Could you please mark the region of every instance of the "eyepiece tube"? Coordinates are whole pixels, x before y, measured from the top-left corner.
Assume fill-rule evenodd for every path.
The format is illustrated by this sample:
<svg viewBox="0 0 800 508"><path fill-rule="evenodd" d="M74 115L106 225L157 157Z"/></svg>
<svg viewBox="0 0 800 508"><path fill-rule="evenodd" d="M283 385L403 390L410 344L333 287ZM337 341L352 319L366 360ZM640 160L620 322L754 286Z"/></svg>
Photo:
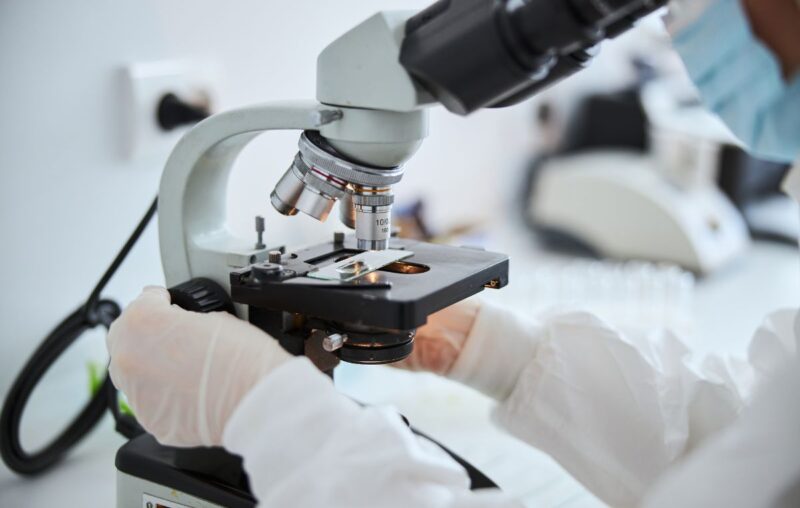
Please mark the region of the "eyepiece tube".
<svg viewBox="0 0 800 508"><path fill-rule="evenodd" d="M407 20L399 62L415 80L451 112L465 115L487 106L497 107L513 104L582 68L584 62L580 61L586 49L633 26L637 20L664 6L668 0L441 0Z"/></svg>

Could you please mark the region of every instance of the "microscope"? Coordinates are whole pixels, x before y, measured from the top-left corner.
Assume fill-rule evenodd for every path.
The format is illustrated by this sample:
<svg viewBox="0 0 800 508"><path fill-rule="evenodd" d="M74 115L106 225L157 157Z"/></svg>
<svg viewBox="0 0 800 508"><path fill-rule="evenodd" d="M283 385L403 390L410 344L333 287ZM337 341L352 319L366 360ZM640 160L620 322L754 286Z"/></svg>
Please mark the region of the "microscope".
<svg viewBox="0 0 800 508"><path fill-rule="evenodd" d="M326 47L317 60L317 101L268 103L217 114L199 123L180 140L166 163L159 190L159 239L164 272L174 304L196 312L228 311L262 329L294 355L305 355L329 375L340 361L362 364L381 364L400 361L412 352L415 331L431 314L488 288L501 288L508 283L508 258L501 254L395 238L392 226L393 187L403 179L403 164L413 156L428 132L428 107L439 104L462 116L480 109L512 106L583 68L591 60L598 42L618 35L665 4L665 0L440 0L421 12L381 12L362 22ZM161 446L147 433L130 440L117 454L117 507L251 507L255 504L239 459L221 449L180 449ZM340 221L355 233L337 234L321 244L291 252L279 245L267 245L262 237L263 221L258 219L255 238L238 238L226 224L227 182L239 153L250 141L268 130L299 130L298 152L268 198L282 215L305 214L324 222L337 202ZM451 452L468 471L474 488L495 487L491 480Z"/></svg>

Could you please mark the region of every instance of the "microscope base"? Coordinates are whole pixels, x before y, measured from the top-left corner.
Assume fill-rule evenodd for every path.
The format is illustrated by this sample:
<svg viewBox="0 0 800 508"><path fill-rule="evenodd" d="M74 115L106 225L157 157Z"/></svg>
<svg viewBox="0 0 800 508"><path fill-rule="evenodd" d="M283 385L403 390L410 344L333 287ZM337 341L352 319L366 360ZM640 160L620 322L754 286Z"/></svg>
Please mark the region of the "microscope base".
<svg viewBox="0 0 800 508"><path fill-rule="evenodd" d="M119 449L116 456L117 478L117 508L254 508L257 502L250 492L246 475L243 470L241 459L218 448L204 448L186 449L161 446L150 434L144 434L131 440ZM472 490L498 487L495 483L473 466L433 439L410 427L414 433L437 444L466 470L470 478Z"/></svg>
<svg viewBox="0 0 800 508"><path fill-rule="evenodd" d="M190 507L203 508L223 508L223 505L212 503L197 497L192 496L169 487L117 471L117 508L186 508ZM253 501L248 506L256 506Z"/></svg>
<svg viewBox="0 0 800 508"><path fill-rule="evenodd" d="M214 508L218 507L241 508L254 508L257 502L250 493L246 476L242 470L241 459L218 448L177 448L162 446L150 434L143 434L129 441L118 450L115 462L117 469L117 508Z"/></svg>

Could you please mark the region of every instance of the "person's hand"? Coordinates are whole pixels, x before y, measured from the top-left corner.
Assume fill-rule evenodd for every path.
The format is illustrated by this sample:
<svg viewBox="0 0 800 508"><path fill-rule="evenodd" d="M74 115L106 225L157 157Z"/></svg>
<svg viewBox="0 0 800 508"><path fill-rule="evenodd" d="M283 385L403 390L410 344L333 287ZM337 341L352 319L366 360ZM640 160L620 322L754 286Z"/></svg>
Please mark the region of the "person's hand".
<svg viewBox="0 0 800 508"><path fill-rule="evenodd" d="M426 371L441 375L448 375L462 351L481 305L475 300L465 300L430 316L427 324L417 330L412 354L405 360L396 365L399 367L415 371Z"/></svg>
<svg viewBox="0 0 800 508"><path fill-rule="evenodd" d="M223 431L228 420L242 398L263 377L291 357L276 341L255 327L227 313L220 312L205 314L189 312L170 304L169 294L163 287L148 287L111 326L107 339L110 360L109 373L115 386L125 394L138 420L144 428L163 444L175 446L213 446L221 444Z"/></svg>

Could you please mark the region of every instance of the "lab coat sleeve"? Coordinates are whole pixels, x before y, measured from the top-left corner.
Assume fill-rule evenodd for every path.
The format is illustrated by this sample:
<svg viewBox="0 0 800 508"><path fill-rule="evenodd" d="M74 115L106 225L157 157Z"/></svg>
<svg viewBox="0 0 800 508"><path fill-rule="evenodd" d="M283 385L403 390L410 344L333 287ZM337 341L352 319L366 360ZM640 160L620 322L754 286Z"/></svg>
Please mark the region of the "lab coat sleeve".
<svg viewBox="0 0 800 508"><path fill-rule="evenodd" d="M793 310L784 310L771 314L756 334L750 348L750 360L760 379L752 396L752 401L743 409L739 418L700 448L667 472L648 493L643 504L646 508L662 508L679 506L685 508L717 506L734 507L768 506L775 507L800 507L800 391L800 359L797 355L797 342L800 338L800 314Z"/></svg>
<svg viewBox="0 0 800 508"><path fill-rule="evenodd" d="M362 407L338 393L329 379L321 373L305 358L296 358L283 365L260 381L242 400L226 426L223 441L227 449L242 456L252 489L261 507L354 507L365 506L400 507L484 507L519 506L496 490L473 493L468 490L469 481L465 470L435 445L412 434L397 413L387 408Z"/></svg>
<svg viewBox="0 0 800 508"><path fill-rule="evenodd" d="M522 319L502 309L484 305L452 373L454 377L496 398L499 402L494 413L495 420L514 435L550 455L598 497L613 506L634 506L640 502L645 492L670 465L734 420L742 405L743 389L731 366L719 359L709 359L701 369L689 366L687 348L675 337L665 332L639 340L621 333L591 314L578 312L561 314L535 321Z"/></svg>

